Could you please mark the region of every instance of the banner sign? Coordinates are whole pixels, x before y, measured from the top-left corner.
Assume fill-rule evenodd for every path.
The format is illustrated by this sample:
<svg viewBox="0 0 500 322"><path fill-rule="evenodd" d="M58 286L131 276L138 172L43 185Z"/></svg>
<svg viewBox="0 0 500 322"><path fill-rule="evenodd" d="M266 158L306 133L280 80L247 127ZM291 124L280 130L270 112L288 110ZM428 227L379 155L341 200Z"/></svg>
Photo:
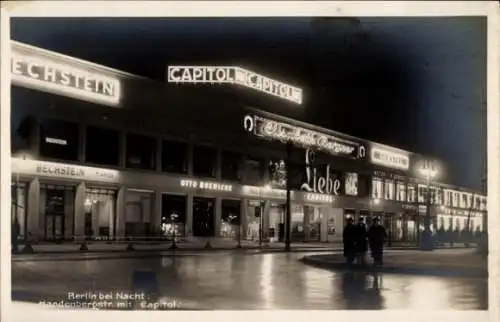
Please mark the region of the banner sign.
<svg viewBox="0 0 500 322"><path fill-rule="evenodd" d="M21 86L51 93L113 106L118 105L120 98L120 81L115 78L97 73L80 67L76 64L72 65L64 65L58 62L54 59L50 59L36 53L36 49L15 44L12 48L11 69L12 83ZM31 51L27 55L16 47Z"/></svg>
<svg viewBox="0 0 500 322"><path fill-rule="evenodd" d="M365 148L362 144L343 139L326 134L285 123L257 116L248 115L244 117L243 124L245 130L255 135L266 139L277 140L285 143L289 141L297 145L307 149L320 150L332 155L343 155L358 159L365 158Z"/></svg>

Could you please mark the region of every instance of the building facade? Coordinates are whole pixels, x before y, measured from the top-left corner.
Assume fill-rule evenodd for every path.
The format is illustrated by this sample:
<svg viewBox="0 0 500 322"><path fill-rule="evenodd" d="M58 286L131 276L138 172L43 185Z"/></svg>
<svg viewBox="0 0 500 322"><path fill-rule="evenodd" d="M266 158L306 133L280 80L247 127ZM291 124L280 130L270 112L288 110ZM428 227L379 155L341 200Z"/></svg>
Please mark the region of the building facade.
<svg viewBox="0 0 500 322"><path fill-rule="evenodd" d="M12 138L12 216L19 229L19 239L30 238L34 241L70 241L86 239L114 240L126 238L150 238L169 235L204 237L283 240L286 197L286 171L290 171L292 240L329 242L340 239L346 218L379 216L395 241L417 241L427 206L427 185L431 187L430 210L433 230L445 232L481 231L485 228L486 195L442 183L439 176L428 183L418 172L427 159L423 156L329 130L270 113L240 101L237 92L221 92L214 88L160 83L13 41ZM293 148L287 165L286 142L292 142ZM439 172L446 173L445 165L438 165Z"/></svg>

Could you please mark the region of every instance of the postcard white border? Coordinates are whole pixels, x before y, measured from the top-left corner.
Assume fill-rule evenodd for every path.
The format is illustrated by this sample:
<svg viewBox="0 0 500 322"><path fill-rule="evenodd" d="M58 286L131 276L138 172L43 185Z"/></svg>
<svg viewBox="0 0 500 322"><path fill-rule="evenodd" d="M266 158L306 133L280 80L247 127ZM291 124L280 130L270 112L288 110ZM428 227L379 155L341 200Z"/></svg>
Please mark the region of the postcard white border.
<svg viewBox="0 0 500 322"><path fill-rule="evenodd" d="M171 319L198 318L207 321L216 321L240 319L257 320L273 320L285 318L289 322L309 320L314 313L314 319L342 321L358 321L362 319L386 321L392 320L397 321L447 320L459 322L498 320L499 292L498 281L500 262L498 256L499 243L498 239L499 227L498 220L499 208L500 158L499 96L498 92L500 87L498 69L499 58L498 41L500 37L498 30L498 4L493 1L366 1L319 2L307 1L298 2L272 1L253 3L249 1L212 1L208 2L172 1L166 2L150 1L8 1L2 2L1 51L1 129L1 191L0 195L1 213L1 308L2 320L17 321L66 321L72 319L86 321L92 318L127 321L134 321L146 314L149 321ZM10 291L10 175L10 85L10 45L5 43L9 38L9 17L27 17L66 16L72 17L99 16L115 17L128 16L158 17L163 16L343 16L458 16L488 16L488 113L488 193L489 219L488 224L490 244L489 270L490 274L489 293L489 312L439 311L435 312L387 311L374 312L324 311L285 311L223 312L92 312L48 311L36 309L11 310Z"/></svg>

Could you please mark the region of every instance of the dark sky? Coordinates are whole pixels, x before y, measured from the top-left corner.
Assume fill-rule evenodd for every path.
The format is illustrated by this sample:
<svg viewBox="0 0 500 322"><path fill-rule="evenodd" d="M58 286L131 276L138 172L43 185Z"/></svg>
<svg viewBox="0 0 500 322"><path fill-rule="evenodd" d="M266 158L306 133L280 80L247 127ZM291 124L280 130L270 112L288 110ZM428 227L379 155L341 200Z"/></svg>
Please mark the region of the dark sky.
<svg viewBox="0 0 500 322"><path fill-rule="evenodd" d="M342 132L420 153L434 155L448 164L448 172L454 173L454 184L480 189L483 162L482 158L486 145L482 137L481 108L486 99L486 30L485 19L480 17L438 17L434 18L351 18L179 19L80 19L16 18L12 20L12 39L163 81L167 64L212 64L239 65L304 88L304 106L287 115Z"/></svg>

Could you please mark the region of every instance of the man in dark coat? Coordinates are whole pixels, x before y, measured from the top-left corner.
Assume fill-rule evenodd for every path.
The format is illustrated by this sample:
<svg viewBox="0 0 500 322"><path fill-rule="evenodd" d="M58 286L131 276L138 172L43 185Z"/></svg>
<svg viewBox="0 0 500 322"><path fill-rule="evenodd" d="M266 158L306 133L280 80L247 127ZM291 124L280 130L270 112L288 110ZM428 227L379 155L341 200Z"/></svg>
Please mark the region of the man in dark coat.
<svg viewBox="0 0 500 322"><path fill-rule="evenodd" d="M366 253L368 249L367 233L367 229L363 219L362 217L358 219L360 220L356 226L356 236L355 241L356 249L356 253L358 264L365 264Z"/></svg>
<svg viewBox="0 0 500 322"><path fill-rule="evenodd" d="M348 218L347 220L347 224L344 229L343 232L343 240L344 256L346 259L347 263L351 263L354 261L356 249L355 248L356 226L353 224L353 220L352 218Z"/></svg>
<svg viewBox="0 0 500 322"><path fill-rule="evenodd" d="M383 248L384 242L387 238L387 234L385 228L379 224L378 218L375 218L368 232L368 238L372 257L374 261L374 264L378 265L383 263Z"/></svg>

